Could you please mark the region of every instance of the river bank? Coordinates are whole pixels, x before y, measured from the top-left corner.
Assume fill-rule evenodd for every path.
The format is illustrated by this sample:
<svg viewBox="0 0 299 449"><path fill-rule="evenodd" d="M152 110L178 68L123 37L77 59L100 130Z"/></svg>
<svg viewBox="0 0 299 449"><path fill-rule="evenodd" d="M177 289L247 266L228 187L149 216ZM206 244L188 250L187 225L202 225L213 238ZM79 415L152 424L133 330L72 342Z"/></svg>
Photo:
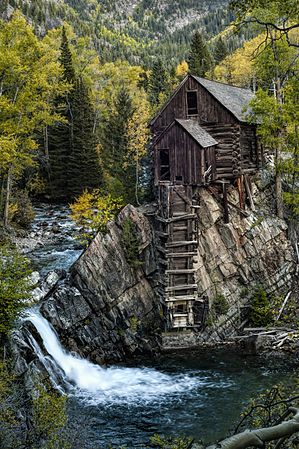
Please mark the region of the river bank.
<svg viewBox="0 0 299 449"><path fill-rule="evenodd" d="M23 331L18 336L19 361L16 371L20 376L27 376L26 384L29 388L31 384L29 377L43 367L47 379L68 397L67 406L69 420L73 426L80 426L80 448L87 449L115 447L139 448L150 447L150 439L154 434L185 435L208 442L223 438L238 421L240 413L249 399L282 380L285 385L293 383L298 375L298 360L292 356L284 355L281 351L275 357L267 352L260 356L241 348L234 350L227 346L216 349L207 344L204 350L182 348L173 352L161 354L155 349L148 357L145 350L142 355L134 349L136 334L142 320L132 320L130 314L126 315L124 329L130 329L124 340L134 351L116 363L101 367L90 362L78 347L79 358L70 351L68 325L78 320L79 329L88 334L92 322L80 305L81 293L86 297L86 290L68 290L68 281L77 273L71 268L75 257L79 257L82 251L73 238L74 225L70 220L67 209L60 211L47 205L46 210L38 211L30 239L49 231L43 243L26 252L40 270L40 283L45 281L49 275L48 268L53 280L53 273L60 274L48 295L54 302L47 302L47 313L60 319L58 335L47 320L38 318L38 329L34 330L31 323L25 326L25 341ZM122 272L121 282L131 282L134 287L141 279L140 274L133 278L129 267L125 266L118 245L121 226L119 221L112 230L112 237L100 241L102 246L94 248L91 259L84 254L80 270L87 266L93 288L97 285L102 289L106 287L105 273L114 273L114 260L116 269L115 276ZM144 218L133 210L129 209L136 221L140 220L147 263L150 268L153 253L147 236L151 235ZM112 351L109 345L117 345L110 327L106 342L99 342L91 338L91 342L107 351ZM134 305L134 296L129 295L125 301L123 311ZM102 259L110 260L102 273ZM123 339L125 334L117 330L118 338ZM79 252L70 257L69 249ZM226 410L226 413L218 414L217 409ZM99 316L99 311L95 310L95 318ZM65 319L68 306L69 318ZM61 222L59 233L56 227ZM95 290L97 295L103 290ZM53 311L52 305L59 308ZM122 328L118 320L118 329ZM84 334L79 334L80 338L84 338ZM212 345L220 345L217 341Z"/></svg>

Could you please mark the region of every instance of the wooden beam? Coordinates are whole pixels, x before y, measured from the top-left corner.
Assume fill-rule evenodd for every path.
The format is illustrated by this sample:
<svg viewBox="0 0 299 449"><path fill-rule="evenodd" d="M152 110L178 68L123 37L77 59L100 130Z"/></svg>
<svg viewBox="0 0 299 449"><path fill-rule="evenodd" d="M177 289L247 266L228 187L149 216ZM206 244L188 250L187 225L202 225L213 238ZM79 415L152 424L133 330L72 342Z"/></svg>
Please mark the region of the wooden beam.
<svg viewBox="0 0 299 449"><path fill-rule="evenodd" d="M169 258L191 257L193 257L197 255L198 253L195 251L191 251L193 252L171 253L166 252L166 257Z"/></svg>
<svg viewBox="0 0 299 449"><path fill-rule="evenodd" d="M223 197L224 215L224 221L225 223L229 223L229 215L228 206L227 191L227 187L226 183L224 183L222 184L223 192Z"/></svg>
<svg viewBox="0 0 299 449"><path fill-rule="evenodd" d="M203 300L199 300L197 296L193 295L184 295L180 296L167 296L165 299L166 303L167 302L175 301L173 302L180 301L195 301L195 300L199 302L204 302Z"/></svg>
<svg viewBox="0 0 299 449"><path fill-rule="evenodd" d="M196 214L177 213L175 213L174 211L173 216L173 218L168 219L168 223L183 220L194 219L196 218Z"/></svg>
<svg viewBox="0 0 299 449"><path fill-rule="evenodd" d="M188 284L186 285L180 285L176 286L166 287L166 292L178 291L183 290L194 290L198 288L198 285L196 284Z"/></svg>
<svg viewBox="0 0 299 449"><path fill-rule="evenodd" d="M198 242L194 240L192 241L178 241L165 244L166 248L170 248L183 246L192 245L197 245L198 243Z"/></svg>
<svg viewBox="0 0 299 449"><path fill-rule="evenodd" d="M171 270L166 270L165 274L174 274L172 275L179 274L191 274L197 271L196 269L169 269Z"/></svg>

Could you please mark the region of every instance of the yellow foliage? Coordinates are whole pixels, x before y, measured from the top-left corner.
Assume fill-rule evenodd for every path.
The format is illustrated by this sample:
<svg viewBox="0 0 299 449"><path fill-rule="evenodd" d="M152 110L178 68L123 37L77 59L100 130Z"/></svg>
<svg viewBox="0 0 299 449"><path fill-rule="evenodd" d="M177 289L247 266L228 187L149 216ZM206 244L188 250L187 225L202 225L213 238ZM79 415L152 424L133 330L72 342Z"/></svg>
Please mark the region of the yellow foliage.
<svg viewBox="0 0 299 449"><path fill-rule="evenodd" d="M151 115L150 112L150 107L148 102L145 97L140 96L139 100L134 113L128 125L128 134L129 146L128 163L131 163L132 159L137 163L146 153L146 147L149 140L150 131L149 130L148 123Z"/></svg>
<svg viewBox="0 0 299 449"><path fill-rule="evenodd" d="M178 79L183 79L187 74L189 69L188 64L184 59L182 62L177 65L176 70L176 77L180 78Z"/></svg>
<svg viewBox="0 0 299 449"><path fill-rule="evenodd" d="M256 76L254 64L254 59L257 50L265 38L264 34L262 34L244 43L242 47L226 57L219 65L215 67L213 75L215 80L244 87L249 87L252 83L252 81Z"/></svg>
<svg viewBox="0 0 299 449"><path fill-rule="evenodd" d="M74 203L70 205L72 219L76 222L76 224L82 228L79 238L83 244L88 244L98 232L106 233L107 229L107 226L110 221L115 218L116 215L124 205L122 197L114 197L110 194L102 194L98 189L94 189L92 192L84 191L80 197L76 199Z"/></svg>

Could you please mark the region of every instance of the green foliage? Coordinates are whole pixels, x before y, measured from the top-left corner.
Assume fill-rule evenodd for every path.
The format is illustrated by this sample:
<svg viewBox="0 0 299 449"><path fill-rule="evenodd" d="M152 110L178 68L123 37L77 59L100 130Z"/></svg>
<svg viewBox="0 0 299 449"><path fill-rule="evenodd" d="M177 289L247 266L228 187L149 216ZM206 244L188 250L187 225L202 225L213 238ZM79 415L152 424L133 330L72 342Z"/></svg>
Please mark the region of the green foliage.
<svg viewBox="0 0 299 449"><path fill-rule="evenodd" d="M227 301L227 300L223 294L218 294L213 298L212 305L212 311L215 313L216 317L225 314L229 311L229 305Z"/></svg>
<svg viewBox="0 0 299 449"><path fill-rule="evenodd" d="M18 190L13 193L11 203L9 208L10 222L14 223L23 228L29 228L35 216L31 201L28 194L27 190Z"/></svg>
<svg viewBox="0 0 299 449"><path fill-rule="evenodd" d="M116 97L113 110L103 123L101 135L101 156L104 169L106 175L119 183L119 195L123 196L126 202L135 203L136 167L135 161L130 152L130 139L129 135L130 129L130 124L134 114L135 110L133 103L132 97L125 87L122 87Z"/></svg>
<svg viewBox="0 0 299 449"><path fill-rule="evenodd" d="M20 410L20 392L17 391L15 377L11 371L7 362L0 362L0 447L7 449L15 449L19 444L22 437L20 434L20 414L18 413Z"/></svg>
<svg viewBox="0 0 299 449"><path fill-rule="evenodd" d="M156 434L151 438L151 442L154 447L155 447L163 449L189 449L193 440L192 438L188 437L167 437Z"/></svg>
<svg viewBox="0 0 299 449"><path fill-rule="evenodd" d="M54 112L53 99L60 93L66 91L66 86L59 79L60 68L58 64L51 60L52 54L48 52L34 34L33 29L26 22L24 18L17 11L7 23L0 21L0 62L1 84L0 109L0 178L3 190L5 186L4 224L8 225L8 212L10 201L10 195L13 185L23 174L26 168L35 164L35 157L38 149L36 134L45 126L50 124L59 119L59 115Z"/></svg>
<svg viewBox="0 0 299 449"><path fill-rule="evenodd" d="M225 58L228 54L228 49L226 44L223 38L220 35L219 40L218 38L214 47L213 53L213 57L215 64L219 64L221 61L225 59Z"/></svg>
<svg viewBox="0 0 299 449"><path fill-rule="evenodd" d="M71 449L71 445L67 442L66 437L63 431L67 424L66 401L67 400L66 396L61 396L57 391L50 388L38 387L37 395L33 400L32 408L33 410L33 431L31 436L32 442L32 447L35 449Z"/></svg>
<svg viewBox="0 0 299 449"><path fill-rule="evenodd" d="M108 222L115 218L116 215L123 206L123 202L122 197L114 198L109 194L102 194L97 188L91 192L86 191L70 205L72 218L81 229L78 237L81 242L86 245L90 243L94 236L99 232L103 233L107 232L107 226Z"/></svg>
<svg viewBox="0 0 299 449"><path fill-rule="evenodd" d="M122 228L122 244L125 254L126 259L130 266L134 268L138 268L138 267L143 265L143 261L140 258L140 252L139 247L140 243L140 239L136 233L136 228L132 220L129 217L124 220Z"/></svg>
<svg viewBox="0 0 299 449"><path fill-rule="evenodd" d="M273 310L270 298L266 291L261 287L257 287L254 292L250 300L250 309L249 318L251 323L256 326L267 326L272 324L274 316L273 315Z"/></svg>
<svg viewBox="0 0 299 449"><path fill-rule="evenodd" d="M137 317L134 316L129 319L130 323L130 328L133 333L136 333L138 328L139 322L137 318Z"/></svg>
<svg viewBox="0 0 299 449"><path fill-rule="evenodd" d="M15 250L6 246L1 246L0 249L0 340L5 338L11 329L13 323L19 312L26 306L26 302L30 301L30 292L32 288L28 279L30 274L29 261Z"/></svg>
<svg viewBox="0 0 299 449"><path fill-rule="evenodd" d="M199 2L195 0L182 0L166 1L162 9L158 2L139 1L131 11L122 7L116 0L109 1L95 0L68 0L64 2L53 0L34 0L34 2L19 1L18 6L26 16L30 18L36 26L38 32L52 25L54 21L60 23L65 22L72 24L77 34L81 36L91 36L95 48L97 48L103 62L113 62L119 59L126 60L133 64L143 64L150 68L158 56L174 65L185 58L188 51L190 36L197 29L205 29L209 37L216 35L224 29L233 19L233 14L226 6L226 2L215 0L208 2ZM239 36L233 36L230 42L233 46L238 45L244 38L244 32ZM188 24L177 29L173 25L177 19L188 20ZM188 18L190 11L195 12L195 20ZM18 0L9 0L10 5L16 4ZM0 5L0 11L5 9L2 1Z"/></svg>
<svg viewBox="0 0 299 449"><path fill-rule="evenodd" d="M249 403L243 411L241 415L241 420L236 429L235 430L235 434L249 428L253 429L273 426L282 422L283 420L288 418L290 414L288 410L291 406L298 407L299 403L299 392L298 383L287 387L280 384L276 385L260 394L255 398L250 400ZM286 449L297 447L292 438L291 440L287 439L280 440L279 448ZM272 449L277 447L277 442L275 441L267 443L267 448Z"/></svg>
<svg viewBox="0 0 299 449"><path fill-rule="evenodd" d="M196 31L192 38L188 60L189 71L193 75L199 76L203 77L212 67L212 61L210 52L204 39L202 35L199 31Z"/></svg>
<svg viewBox="0 0 299 449"><path fill-rule="evenodd" d="M148 80L148 84L147 89L149 96L149 100L152 106L156 108L162 104L163 100L165 100L165 96L168 91L169 87L168 75L161 59L158 59L154 62L153 67Z"/></svg>
<svg viewBox="0 0 299 449"><path fill-rule="evenodd" d="M74 66L73 58L65 28L63 26L62 33L59 59L63 73L62 79L70 85L70 92L66 95L60 98L57 108L64 120L55 124L48 132L48 142L50 161L50 176L52 192L52 197L62 197L72 198L82 193L86 188L90 189L97 188L101 185L102 179L97 148L97 140L95 132L95 112L91 100L91 95L85 81L82 76L77 76Z"/></svg>

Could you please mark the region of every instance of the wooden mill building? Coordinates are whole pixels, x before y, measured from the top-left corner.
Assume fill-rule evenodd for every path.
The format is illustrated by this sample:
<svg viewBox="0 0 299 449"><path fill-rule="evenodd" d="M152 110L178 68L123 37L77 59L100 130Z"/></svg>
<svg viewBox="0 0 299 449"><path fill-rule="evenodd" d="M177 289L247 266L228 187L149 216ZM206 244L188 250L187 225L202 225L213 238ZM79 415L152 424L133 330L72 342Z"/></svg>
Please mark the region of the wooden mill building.
<svg viewBox="0 0 299 449"><path fill-rule="evenodd" d="M256 136L256 126L247 122L245 116L245 110L254 94L249 90L189 75L183 81L151 122L155 173L155 185L157 189L158 211L157 218L159 225L161 263L165 268L164 295L167 308L168 328L177 328L198 327L202 325L205 305L202 299L198 297L194 265L197 253L197 220L200 209L197 198L198 189L214 184L220 185L223 196L225 221L229 221L227 204L226 187L229 183L234 183L238 186L240 198L240 207L244 208L244 193L249 184L249 176L257 171L260 160L258 144Z"/></svg>

